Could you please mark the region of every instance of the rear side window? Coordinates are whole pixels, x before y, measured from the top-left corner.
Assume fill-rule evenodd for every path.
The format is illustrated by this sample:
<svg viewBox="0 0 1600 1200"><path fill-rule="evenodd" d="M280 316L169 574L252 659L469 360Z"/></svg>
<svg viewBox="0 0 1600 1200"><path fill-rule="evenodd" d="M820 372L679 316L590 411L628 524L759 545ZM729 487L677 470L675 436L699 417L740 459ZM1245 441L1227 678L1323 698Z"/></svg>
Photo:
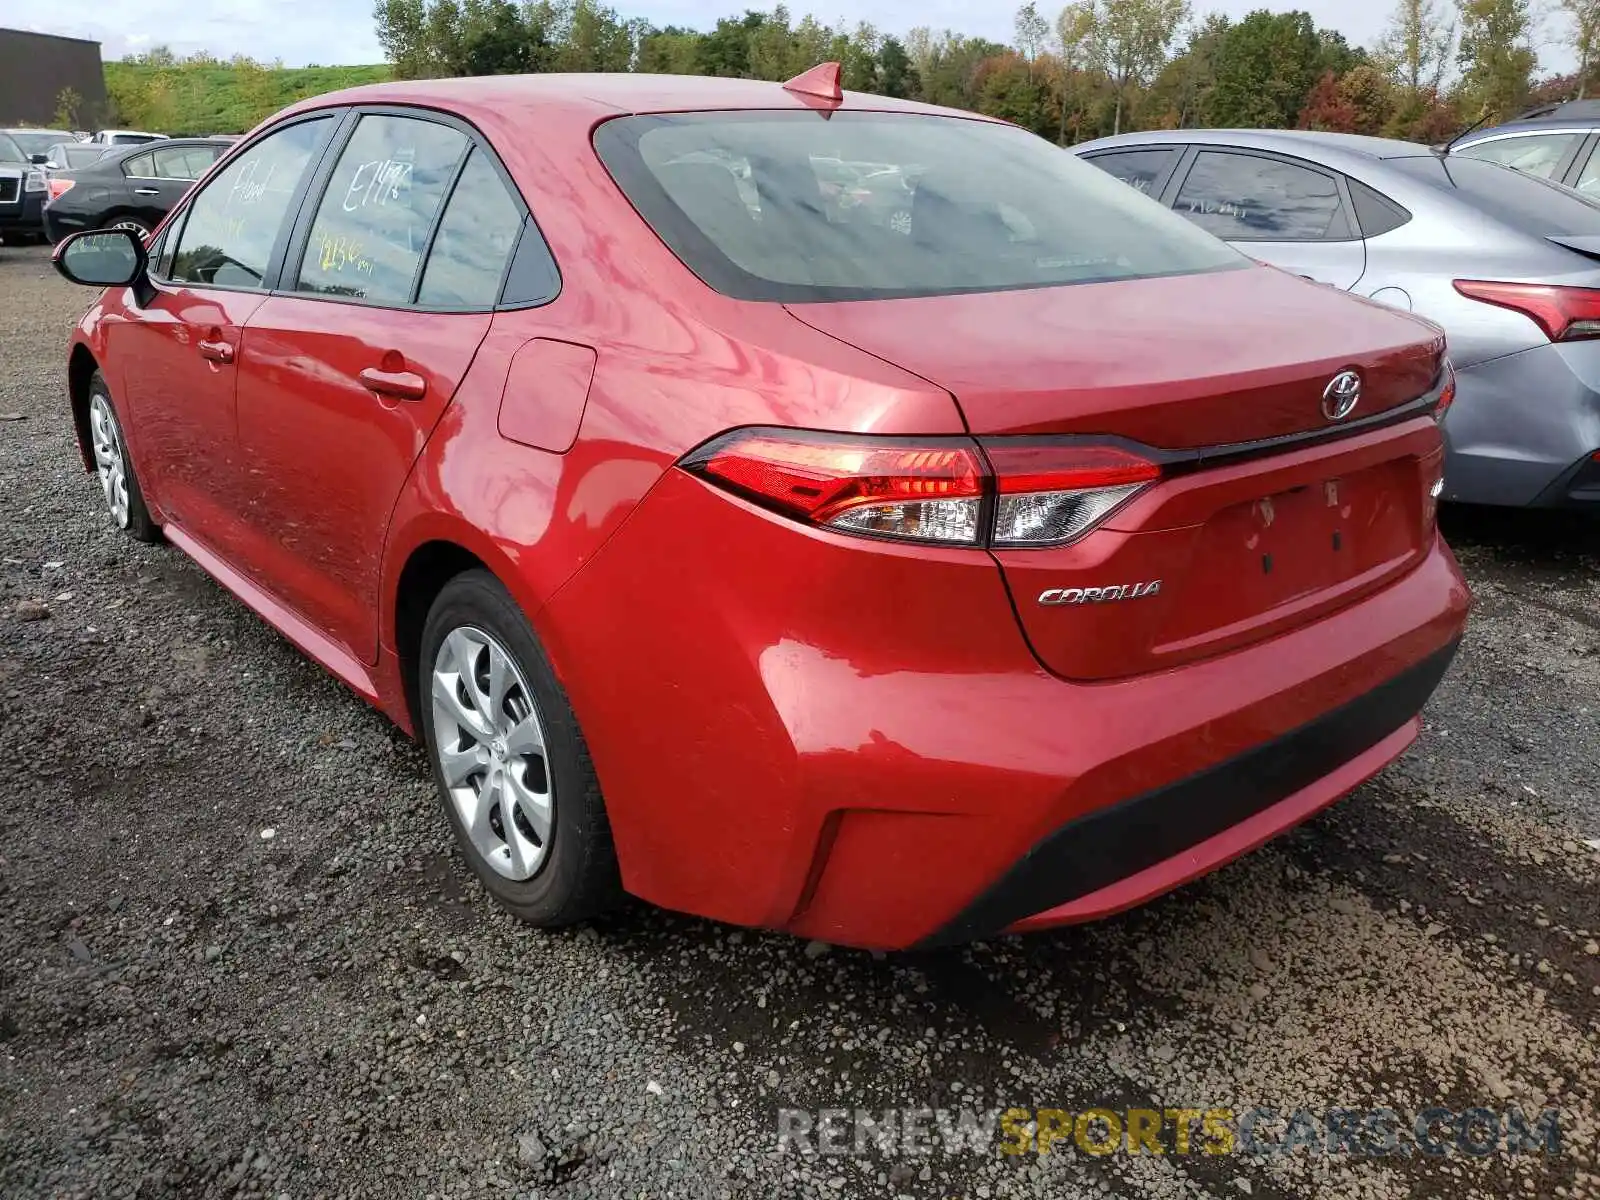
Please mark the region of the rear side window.
<svg viewBox="0 0 1600 1200"><path fill-rule="evenodd" d="M394 304L409 302L434 220L469 144L465 135L450 126L423 119L371 114L362 117L335 165L314 218L296 284L297 290Z"/></svg>
<svg viewBox="0 0 1600 1200"><path fill-rule="evenodd" d="M1533 175L1546 178L1552 177L1560 165L1583 135L1578 131L1556 133L1512 136L1474 143L1454 151L1456 155L1493 162Z"/></svg>
<svg viewBox="0 0 1600 1200"><path fill-rule="evenodd" d="M299 122L268 135L235 158L193 198L174 253L171 278L176 282L250 288L261 286L296 193L332 125L332 117Z"/></svg>
<svg viewBox="0 0 1600 1200"><path fill-rule="evenodd" d="M1204 151L1199 153L1176 198L1175 210L1217 237L1233 240L1312 241L1348 239L1352 234L1334 178L1320 171L1273 158L1223 151Z"/></svg>
<svg viewBox="0 0 1600 1200"><path fill-rule="evenodd" d="M152 154L141 154L130 157L123 162L123 172L125 176L132 178L155 178Z"/></svg>
<svg viewBox="0 0 1600 1200"><path fill-rule="evenodd" d="M646 221L686 265L713 288L740 299L795 302L922 296L1038 287L1230 269L1246 265L1242 257L1084 161L1012 126L923 114L763 111L642 116L609 120L596 131L595 144L602 160Z"/></svg>
<svg viewBox="0 0 1600 1200"><path fill-rule="evenodd" d="M1447 159L1432 155L1390 160L1388 165L1438 189L1456 194L1483 212L1523 232L1539 237L1600 235L1600 201L1553 183L1487 161L1451 154Z"/></svg>
<svg viewBox="0 0 1600 1200"><path fill-rule="evenodd" d="M213 148L190 146L188 147L164 148L144 157L152 161L155 178L192 181L198 179L215 161L217 153Z"/></svg>
<svg viewBox="0 0 1600 1200"><path fill-rule="evenodd" d="M1367 238L1375 237L1400 227L1410 221L1412 214L1401 206L1370 187L1354 179L1347 179L1361 235Z"/></svg>
<svg viewBox="0 0 1600 1200"><path fill-rule="evenodd" d="M521 231L521 209L507 190L495 168L483 151L473 150L452 193L431 248L418 295L418 304L427 307L491 307L498 300L503 277Z"/></svg>
<svg viewBox="0 0 1600 1200"><path fill-rule="evenodd" d="M1155 194L1159 185L1182 152L1177 148L1156 148L1150 149L1114 152L1096 155L1085 160L1144 194Z"/></svg>

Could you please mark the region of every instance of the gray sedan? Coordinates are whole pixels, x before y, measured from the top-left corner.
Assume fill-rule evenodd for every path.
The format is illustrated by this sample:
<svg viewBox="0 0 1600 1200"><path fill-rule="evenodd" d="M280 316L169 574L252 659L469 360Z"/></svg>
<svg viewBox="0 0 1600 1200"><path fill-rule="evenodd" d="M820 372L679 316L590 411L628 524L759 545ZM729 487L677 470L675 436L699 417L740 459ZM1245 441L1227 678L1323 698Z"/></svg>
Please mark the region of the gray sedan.
<svg viewBox="0 0 1600 1200"><path fill-rule="evenodd" d="M1296 131L1198 130L1145 132L1084 143L1075 153L1167 205L1252 257L1347 291L1430 318L1445 328L1458 376L1458 396L1444 423L1448 446L1445 498L1498 505L1600 505L1600 204L1558 185L1474 158L1443 158L1426 146L1384 139Z"/></svg>

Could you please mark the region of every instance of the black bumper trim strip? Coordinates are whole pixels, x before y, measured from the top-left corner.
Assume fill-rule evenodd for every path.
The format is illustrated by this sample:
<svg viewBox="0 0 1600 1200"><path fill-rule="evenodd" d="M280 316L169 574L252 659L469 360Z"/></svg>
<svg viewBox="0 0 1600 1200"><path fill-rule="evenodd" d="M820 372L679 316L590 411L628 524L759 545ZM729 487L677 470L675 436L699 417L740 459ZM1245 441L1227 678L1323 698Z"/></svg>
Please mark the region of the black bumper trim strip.
<svg viewBox="0 0 1600 1200"><path fill-rule="evenodd" d="M918 949L958 944L996 935L1015 922L1082 897L1172 857L1237 824L1323 778L1395 732L1421 710L1447 671L1460 643L1454 642L1356 699L1310 723L1205 770L1145 794L1079 817L1048 834L953 919L918 943Z"/></svg>

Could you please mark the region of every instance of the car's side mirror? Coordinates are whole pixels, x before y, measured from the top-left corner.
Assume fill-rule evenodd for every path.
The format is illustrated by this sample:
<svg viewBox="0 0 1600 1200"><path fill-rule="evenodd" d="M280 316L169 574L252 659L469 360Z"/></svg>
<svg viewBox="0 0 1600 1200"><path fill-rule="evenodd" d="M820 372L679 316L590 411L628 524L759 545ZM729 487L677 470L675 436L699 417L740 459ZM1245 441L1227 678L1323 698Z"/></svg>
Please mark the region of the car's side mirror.
<svg viewBox="0 0 1600 1200"><path fill-rule="evenodd" d="M38 166L49 165L49 155L41 153L30 154L30 164Z"/></svg>
<svg viewBox="0 0 1600 1200"><path fill-rule="evenodd" d="M81 231L63 239L54 250L53 265L62 276L73 283L98 287L128 286L143 278L147 265L147 253L141 237L137 232L125 229Z"/></svg>

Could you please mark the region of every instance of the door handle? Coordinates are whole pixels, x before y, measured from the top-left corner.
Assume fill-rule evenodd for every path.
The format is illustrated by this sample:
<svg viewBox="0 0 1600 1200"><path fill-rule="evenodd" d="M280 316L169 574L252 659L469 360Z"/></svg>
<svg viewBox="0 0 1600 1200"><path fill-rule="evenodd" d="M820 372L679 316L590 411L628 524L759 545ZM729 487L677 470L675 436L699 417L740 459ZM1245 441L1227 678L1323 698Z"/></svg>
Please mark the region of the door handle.
<svg viewBox="0 0 1600 1200"><path fill-rule="evenodd" d="M153 196L161 194L158 188L137 188L132 190L134 195L145 196Z"/></svg>
<svg viewBox="0 0 1600 1200"><path fill-rule="evenodd" d="M218 340L201 340L196 344L201 357L211 362L227 364L234 361L234 347L226 341Z"/></svg>
<svg viewBox="0 0 1600 1200"><path fill-rule="evenodd" d="M418 401L424 398L426 391L426 381L418 374L408 371L389 371L368 367L359 371L359 378L364 387L376 394L408 401Z"/></svg>

